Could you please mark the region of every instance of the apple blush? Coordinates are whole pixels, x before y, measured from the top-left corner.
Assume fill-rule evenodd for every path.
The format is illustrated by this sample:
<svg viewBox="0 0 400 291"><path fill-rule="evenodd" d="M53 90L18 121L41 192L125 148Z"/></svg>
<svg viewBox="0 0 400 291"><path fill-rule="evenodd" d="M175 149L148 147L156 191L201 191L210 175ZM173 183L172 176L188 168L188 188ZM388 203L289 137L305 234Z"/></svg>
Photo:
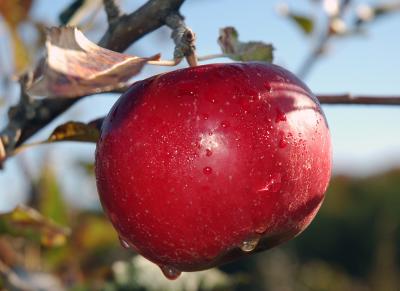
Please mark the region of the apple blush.
<svg viewBox="0 0 400 291"><path fill-rule="evenodd" d="M95 166L98 190L103 208L119 235L122 245L133 249L159 266L169 279L177 278L182 271L204 270L244 256L271 248L295 237L309 225L322 204L331 174L331 141L328 125L319 103L308 87L290 72L276 65L260 63L230 63L191 67L155 76L135 83L118 100L104 121L100 139L97 145Z"/></svg>

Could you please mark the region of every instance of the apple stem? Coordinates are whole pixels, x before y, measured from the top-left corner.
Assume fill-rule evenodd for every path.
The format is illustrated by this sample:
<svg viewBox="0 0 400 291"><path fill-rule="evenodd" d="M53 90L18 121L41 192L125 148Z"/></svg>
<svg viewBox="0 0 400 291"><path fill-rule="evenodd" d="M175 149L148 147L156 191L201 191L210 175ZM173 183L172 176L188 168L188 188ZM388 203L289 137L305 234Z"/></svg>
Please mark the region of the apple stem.
<svg viewBox="0 0 400 291"><path fill-rule="evenodd" d="M172 13L167 17L165 21L166 25L172 29L172 33L171 36L175 44L174 57L175 60L181 60L185 57L190 67L197 66L197 60L195 44L196 38L195 34L190 28L186 26L182 16L178 13Z"/></svg>
<svg viewBox="0 0 400 291"><path fill-rule="evenodd" d="M221 53L217 53L219 54L213 54L197 57L198 61L203 61L219 58L229 58L229 55L227 54Z"/></svg>
<svg viewBox="0 0 400 291"><path fill-rule="evenodd" d="M187 56L186 55L186 60L188 63L190 67L194 67L198 65L198 59L195 53L192 54Z"/></svg>
<svg viewBox="0 0 400 291"><path fill-rule="evenodd" d="M181 61L183 59L175 59L173 60L159 60L153 61L149 61L146 63L152 65L165 66L174 66L178 65Z"/></svg>

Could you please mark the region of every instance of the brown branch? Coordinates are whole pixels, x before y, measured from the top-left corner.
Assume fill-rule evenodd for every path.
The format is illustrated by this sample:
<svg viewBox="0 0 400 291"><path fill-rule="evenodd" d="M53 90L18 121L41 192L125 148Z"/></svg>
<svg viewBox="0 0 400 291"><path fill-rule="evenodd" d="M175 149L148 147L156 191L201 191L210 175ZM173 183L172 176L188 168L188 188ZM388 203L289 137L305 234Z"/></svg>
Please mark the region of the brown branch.
<svg viewBox="0 0 400 291"><path fill-rule="evenodd" d="M149 0L148 2L132 13L127 15L121 15L118 11L118 18L113 20L99 43L103 47L116 51L121 52L128 48L130 45L145 35L164 25L168 16L177 13L185 0ZM0 136L5 149L8 152L19 146L61 114L71 107L71 106L81 98L72 99L58 98L29 101L21 99L20 103L11 109L9 121L8 125L0 131ZM109 5L107 9L108 17L114 18L115 14L115 9L113 1L105 1Z"/></svg>
<svg viewBox="0 0 400 291"><path fill-rule="evenodd" d="M103 3L104 7L107 17L109 24L111 25L121 17L122 13L119 6L117 5L116 0L103 0Z"/></svg>
<svg viewBox="0 0 400 291"><path fill-rule="evenodd" d="M366 96L364 95L354 96L350 94L343 94L339 95L316 95L321 104L331 104L335 105L345 104L350 105L348 104L361 105L400 105L400 96Z"/></svg>
<svg viewBox="0 0 400 291"><path fill-rule="evenodd" d="M118 21L118 23L110 27L100 41L99 45L115 51L121 52L128 48L131 44L147 34L155 30L164 25L167 17L172 13L179 11L180 6L183 4L184 0L150 0L136 11L128 15L122 15Z"/></svg>

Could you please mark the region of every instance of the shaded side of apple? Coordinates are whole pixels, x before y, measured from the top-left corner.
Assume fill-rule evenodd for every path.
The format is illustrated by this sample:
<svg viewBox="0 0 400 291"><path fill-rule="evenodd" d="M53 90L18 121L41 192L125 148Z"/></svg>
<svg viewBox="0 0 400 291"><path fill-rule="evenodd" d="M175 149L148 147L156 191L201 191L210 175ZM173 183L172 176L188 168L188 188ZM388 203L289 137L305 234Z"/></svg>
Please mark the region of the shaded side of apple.
<svg viewBox="0 0 400 291"><path fill-rule="evenodd" d="M322 202L331 174L331 144L329 130L323 113L318 102L307 87L291 73L277 66L258 63L236 63L232 64L215 64L183 69L153 77L136 83L117 102L105 120L96 153L96 172L98 189L103 207L123 241L150 260L161 266L168 266L171 270L190 271L205 269L249 253L267 249L290 239L306 228L316 214Z"/></svg>

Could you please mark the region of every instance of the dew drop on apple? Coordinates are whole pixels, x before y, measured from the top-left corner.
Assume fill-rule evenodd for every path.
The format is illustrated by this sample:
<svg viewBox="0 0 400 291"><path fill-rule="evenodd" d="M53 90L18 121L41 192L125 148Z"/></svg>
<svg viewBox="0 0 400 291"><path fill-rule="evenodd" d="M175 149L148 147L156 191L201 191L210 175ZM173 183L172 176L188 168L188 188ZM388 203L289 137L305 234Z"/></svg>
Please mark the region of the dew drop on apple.
<svg viewBox="0 0 400 291"><path fill-rule="evenodd" d="M255 238L248 239L242 242L240 246L240 249L244 252L250 252L254 250L257 246L260 240L260 238L258 237L253 237Z"/></svg>
<svg viewBox="0 0 400 291"><path fill-rule="evenodd" d="M212 156L212 151L210 149L206 149L206 156L208 157Z"/></svg>
<svg viewBox="0 0 400 291"><path fill-rule="evenodd" d="M283 111L278 108L277 110L276 121L275 119L276 123L283 121L286 121L287 120L286 115Z"/></svg>
<svg viewBox="0 0 400 291"><path fill-rule="evenodd" d="M122 247L126 249L130 248L130 246L128 242L119 236L119 240Z"/></svg>
<svg viewBox="0 0 400 291"><path fill-rule="evenodd" d="M266 232L267 228L264 226L259 226L261 227L257 227L255 230L256 233L258 234L262 234Z"/></svg>
<svg viewBox="0 0 400 291"><path fill-rule="evenodd" d="M208 167L204 167L203 169L203 173L207 175L211 174L212 172L212 168L207 166Z"/></svg>
<svg viewBox="0 0 400 291"><path fill-rule="evenodd" d="M230 127L229 126L229 122L225 121L222 121L221 123L221 127L224 128Z"/></svg>
<svg viewBox="0 0 400 291"><path fill-rule="evenodd" d="M178 278L181 274L181 271L173 267L169 266L160 266L160 268L164 275L167 279L174 280Z"/></svg>
<svg viewBox="0 0 400 291"><path fill-rule="evenodd" d="M264 85L266 90L270 92L272 92L272 88L269 82L265 82L265 84Z"/></svg>

